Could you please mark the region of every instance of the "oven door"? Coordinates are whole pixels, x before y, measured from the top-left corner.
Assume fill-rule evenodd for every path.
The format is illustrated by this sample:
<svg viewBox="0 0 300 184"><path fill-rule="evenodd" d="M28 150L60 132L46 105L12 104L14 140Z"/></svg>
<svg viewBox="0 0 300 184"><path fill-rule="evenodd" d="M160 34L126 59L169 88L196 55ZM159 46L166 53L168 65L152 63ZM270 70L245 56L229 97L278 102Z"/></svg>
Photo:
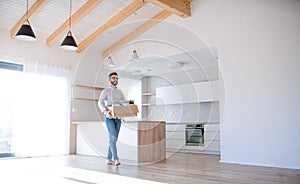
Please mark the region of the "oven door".
<svg viewBox="0 0 300 184"><path fill-rule="evenodd" d="M202 124L187 124L186 127L186 145L189 146L199 146L204 144L204 125Z"/></svg>

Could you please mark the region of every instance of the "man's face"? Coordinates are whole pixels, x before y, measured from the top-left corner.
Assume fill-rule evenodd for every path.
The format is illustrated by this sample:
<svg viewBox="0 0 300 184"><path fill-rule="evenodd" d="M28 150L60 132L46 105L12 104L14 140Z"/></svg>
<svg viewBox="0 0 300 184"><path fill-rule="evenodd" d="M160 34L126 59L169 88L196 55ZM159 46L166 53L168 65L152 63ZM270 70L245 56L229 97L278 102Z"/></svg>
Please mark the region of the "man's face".
<svg viewBox="0 0 300 184"><path fill-rule="evenodd" d="M109 79L110 84L114 86L117 86L118 82L118 75L112 75Z"/></svg>

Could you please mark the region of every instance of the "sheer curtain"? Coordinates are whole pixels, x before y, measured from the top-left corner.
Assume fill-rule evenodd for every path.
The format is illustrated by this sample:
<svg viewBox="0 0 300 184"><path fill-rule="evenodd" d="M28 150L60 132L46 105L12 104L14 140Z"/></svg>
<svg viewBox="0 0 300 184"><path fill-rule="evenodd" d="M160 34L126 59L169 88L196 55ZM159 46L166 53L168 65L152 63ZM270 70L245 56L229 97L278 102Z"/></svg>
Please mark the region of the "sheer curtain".
<svg viewBox="0 0 300 184"><path fill-rule="evenodd" d="M17 156L38 156L68 154L70 111L70 92L71 70L71 66L60 66L55 64L45 63L38 61L26 61L24 64L24 72L18 83L17 110L17 115L13 130L13 150Z"/></svg>

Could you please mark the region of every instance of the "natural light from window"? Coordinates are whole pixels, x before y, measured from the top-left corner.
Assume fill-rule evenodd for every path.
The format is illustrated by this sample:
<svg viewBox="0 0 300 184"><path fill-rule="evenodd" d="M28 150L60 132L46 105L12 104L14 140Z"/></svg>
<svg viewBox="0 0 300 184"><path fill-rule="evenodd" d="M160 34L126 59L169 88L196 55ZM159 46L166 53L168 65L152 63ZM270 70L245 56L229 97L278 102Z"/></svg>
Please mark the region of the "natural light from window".
<svg viewBox="0 0 300 184"><path fill-rule="evenodd" d="M38 74L32 74L1 69L0 70L0 83L1 87L0 100L0 123L2 130L1 134L7 138L9 138L9 146L5 148L13 152L18 156L39 156L65 154L67 153L68 127L68 98L67 83L65 78Z"/></svg>

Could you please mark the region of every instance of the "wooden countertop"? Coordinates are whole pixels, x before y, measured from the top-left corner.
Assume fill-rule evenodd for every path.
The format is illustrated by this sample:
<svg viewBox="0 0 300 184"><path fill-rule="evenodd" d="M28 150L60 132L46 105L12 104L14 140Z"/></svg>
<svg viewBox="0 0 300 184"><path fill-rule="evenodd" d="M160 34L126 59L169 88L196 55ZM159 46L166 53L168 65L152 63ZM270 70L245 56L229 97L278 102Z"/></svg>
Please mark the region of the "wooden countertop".
<svg viewBox="0 0 300 184"><path fill-rule="evenodd" d="M167 120L166 124L220 124L220 122L168 122Z"/></svg>
<svg viewBox="0 0 300 184"><path fill-rule="evenodd" d="M125 121L127 120L123 121L123 122L128 123L133 123L137 122L142 123L166 123L166 121L149 121L145 120L133 121Z"/></svg>
<svg viewBox="0 0 300 184"><path fill-rule="evenodd" d="M162 121L155 121L139 120L126 120L122 122L125 123L134 123L138 122L143 123L158 123L175 124L220 124L220 122L178 122ZM90 124L103 122L105 121L82 121L78 122L71 122L71 124Z"/></svg>
<svg viewBox="0 0 300 184"><path fill-rule="evenodd" d="M138 123L136 122L141 123L166 123L166 121L154 121L138 120L132 120L128 121L124 121L121 123ZM71 122L71 124L91 124L103 122L105 121L80 121L78 122Z"/></svg>

